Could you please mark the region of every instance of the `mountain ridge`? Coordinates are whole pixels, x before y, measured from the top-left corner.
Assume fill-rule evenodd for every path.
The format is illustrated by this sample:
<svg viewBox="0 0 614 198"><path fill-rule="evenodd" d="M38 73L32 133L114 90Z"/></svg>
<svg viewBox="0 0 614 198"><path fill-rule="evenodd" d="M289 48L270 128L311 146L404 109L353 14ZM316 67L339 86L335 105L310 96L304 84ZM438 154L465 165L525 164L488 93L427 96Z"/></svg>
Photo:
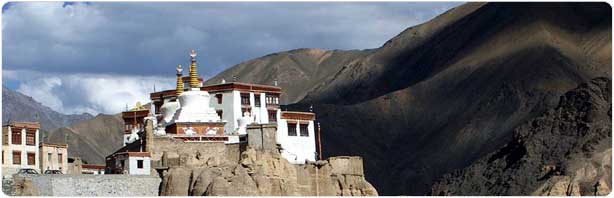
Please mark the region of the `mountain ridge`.
<svg viewBox="0 0 614 198"><path fill-rule="evenodd" d="M47 131L57 128L71 125L75 123L93 118L92 114L85 113L78 115L77 114L67 115L58 112L50 108L35 100L31 97L3 86L2 89L2 122L4 123L16 121L40 121L42 130ZM38 119L36 118L38 114Z"/></svg>
<svg viewBox="0 0 614 198"><path fill-rule="evenodd" d="M360 51L325 51L331 54L325 61L310 66L327 75L294 73L306 65L287 64L281 55L303 52L302 56L308 55L305 51L280 52L240 64L207 81L213 83L235 74L240 82L272 84L272 79L280 79L279 86L288 93L282 99L289 109L307 110L312 104L322 126L322 139L325 156L346 155L359 155L364 157L367 178L384 195L418 195L427 193L434 179L440 175L465 166L511 139L511 131L516 126L555 106L561 94L592 78L611 74L611 9L605 3L467 3L451 10L425 23L407 29L378 48ZM266 78L258 78L266 71Z"/></svg>

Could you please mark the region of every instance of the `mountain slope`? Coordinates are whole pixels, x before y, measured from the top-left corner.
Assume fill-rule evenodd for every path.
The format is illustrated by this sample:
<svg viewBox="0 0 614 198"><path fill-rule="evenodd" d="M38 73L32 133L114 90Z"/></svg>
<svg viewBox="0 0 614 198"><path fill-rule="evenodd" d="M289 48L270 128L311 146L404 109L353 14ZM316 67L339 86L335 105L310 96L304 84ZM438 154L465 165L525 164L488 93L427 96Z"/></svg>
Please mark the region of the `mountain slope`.
<svg viewBox="0 0 614 198"><path fill-rule="evenodd" d="M57 112L48 107L43 105L32 98L2 86L2 122L6 123L9 121L37 121L36 116L38 114L38 120L41 124L41 128L46 131L57 128L70 125L77 122L93 118L93 116L86 113L79 115L65 115Z"/></svg>
<svg viewBox="0 0 614 198"><path fill-rule="evenodd" d="M272 84L272 79L278 79L286 94L281 97L286 104L295 103L286 108L306 110L312 103L322 125L322 138L325 156L344 155L359 155L365 158L366 178L384 195L410 194L418 195L427 193L434 179L455 169L462 168L511 140L514 128L555 106L563 93L594 77L611 75L611 9L606 3L469 3L453 9L424 24L409 28L377 49L358 51L328 51L304 49L273 54L240 64L207 81L208 84L217 83L222 78L231 79L234 74L240 82Z"/></svg>
<svg viewBox="0 0 614 198"><path fill-rule="evenodd" d="M91 119L77 123L68 127L63 127L50 131L49 136L49 142L54 143L66 143L66 139L68 139L69 156L79 156L83 160L91 164L105 164L105 157L122 147L123 137L123 121L120 114L114 115L105 115L101 114Z"/></svg>
<svg viewBox="0 0 614 198"><path fill-rule="evenodd" d="M532 120L527 122L515 129L513 140L498 150L483 157L465 169L448 174L435 184L432 191L432 195L581 195L608 195L611 188L611 107L611 80L606 78L597 78L563 95L557 107ZM557 189L561 185L566 188Z"/></svg>

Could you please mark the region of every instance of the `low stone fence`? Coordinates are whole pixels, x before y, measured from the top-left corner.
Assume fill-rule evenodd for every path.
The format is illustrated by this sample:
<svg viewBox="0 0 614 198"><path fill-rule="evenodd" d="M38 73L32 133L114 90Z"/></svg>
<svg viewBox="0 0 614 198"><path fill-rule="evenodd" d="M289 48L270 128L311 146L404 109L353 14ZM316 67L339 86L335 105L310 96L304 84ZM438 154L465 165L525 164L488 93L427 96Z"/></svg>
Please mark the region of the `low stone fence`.
<svg viewBox="0 0 614 198"><path fill-rule="evenodd" d="M159 187L161 180L159 177L143 175L108 175L38 175L18 176L14 176L14 188L15 195L46 196L158 196L159 192Z"/></svg>

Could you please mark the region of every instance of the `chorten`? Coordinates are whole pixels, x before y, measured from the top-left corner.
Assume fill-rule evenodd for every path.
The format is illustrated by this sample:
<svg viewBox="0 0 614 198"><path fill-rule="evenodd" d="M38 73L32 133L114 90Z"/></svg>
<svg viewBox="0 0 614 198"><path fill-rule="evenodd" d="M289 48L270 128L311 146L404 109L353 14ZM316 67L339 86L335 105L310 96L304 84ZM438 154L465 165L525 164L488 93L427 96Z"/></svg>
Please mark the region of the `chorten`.
<svg viewBox="0 0 614 198"><path fill-rule="evenodd" d="M224 123L215 110L215 109L209 106L210 96L207 91L201 91L198 79L196 53L193 49L190 54L191 60L191 64L189 73L190 77L189 83L190 89L184 92L177 90L179 94L177 98L178 106L174 114L172 119L168 124L166 128L167 133L185 134L189 135L196 134L223 134ZM178 84L182 81L178 80ZM178 73L180 69L178 68Z"/></svg>

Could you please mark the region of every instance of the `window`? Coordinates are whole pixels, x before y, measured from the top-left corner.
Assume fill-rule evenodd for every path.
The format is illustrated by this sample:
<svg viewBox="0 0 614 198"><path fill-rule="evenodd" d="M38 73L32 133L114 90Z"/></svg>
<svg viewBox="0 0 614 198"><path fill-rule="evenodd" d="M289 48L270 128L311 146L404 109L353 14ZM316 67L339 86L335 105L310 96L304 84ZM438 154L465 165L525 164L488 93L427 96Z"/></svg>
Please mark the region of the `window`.
<svg viewBox="0 0 614 198"><path fill-rule="evenodd" d="M266 104L269 105L278 105L279 103L279 97L274 95L268 95L264 98L266 98Z"/></svg>
<svg viewBox="0 0 614 198"><path fill-rule="evenodd" d="M48 153L47 158L47 162L50 163L51 163L52 159L52 153Z"/></svg>
<svg viewBox="0 0 614 198"><path fill-rule="evenodd" d="M222 104L222 96L224 95L220 94L216 94L216 96L215 96L217 100L218 105L219 104Z"/></svg>
<svg viewBox="0 0 614 198"><path fill-rule="evenodd" d="M223 115L223 110L217 110L216 112L221 119Z"/></svg>
<svg viewBox="0 0 614 198"><path fill-rule="evenodd" d="M58 163L63 164L63 154L62 153L58 153L58 160L57 158L58 162Z"/></svg>
<svg viewBox="0 0 614 198"><path fill-rule="evenodd" d="M246 112L250 114L251 117L251 108L242 108L242 112L241 110L242 114L242 116L245 115Z"/></svg>
<svg viewBox="0 0 614 198"><path fill-rule="evenodd" d="M36 145L36 132L34 131L27 131L26 134L26 145L28 145L32 146Z"/></svg>
<svg viewBox="0 0 614 198"><path fill-rule="evenodd" d="M4 164L4 151L2 151L2 164Z"/></svg>
<svg viewBox="0 0 614 198"><path fill-rule="evenodd" d="M13 164L18 165L22 164L21 163L21 152L17 151L14 151L13 154Z"/></svg>
<svg viewBox="0 0 614 198"><path fill-rule="evenodd" d="M12 136L11 141L12 139L12 144L20 145L22 144L22 140L21 131L20 129L14 129L16 130L12 131Z"/></svg>
<svg viewBox="0 0 614 198"><path fill-rule="evenodd" d="M308 128L308 124L300 124L300 136L303 136L308 137L309 135Z"/></svg>
<svg viewBox="0 0 614 198"><path fill-rule="evenodd" d="M288 130L288 136L297 136L296 125L296 123L289 123L287 124Z"/></svg>
<svg viewBox="0 0 614 198"><path fill-rule="evenodd" d="M241 94L241 104L244 105L249 105L250 103L249 98L249 94Z"/></svg>
<svg viewBox="0 0 614 198"><path fill-rule="evenodd" d="M137 168L142 169L143 167L143 160L137 160Z"/></svg>
<svg viewBox="0 0 614 198"><path fill-rule="evenodd" d="M275 110L268 110L268 113L269 123L273 123L277 122L277 111Z"/></svg>
<svg viewBox="0 0 614 198"><path fill-rule="evenodd" d="M257 107L261 107L260 94L255 94L255 106Z"/></svg>
<svg viewBox="0 0 614 198"><path fill-rule="evenodd" d="M27 164L30 165L35 165L35 153L27 153Z"/></svg>

